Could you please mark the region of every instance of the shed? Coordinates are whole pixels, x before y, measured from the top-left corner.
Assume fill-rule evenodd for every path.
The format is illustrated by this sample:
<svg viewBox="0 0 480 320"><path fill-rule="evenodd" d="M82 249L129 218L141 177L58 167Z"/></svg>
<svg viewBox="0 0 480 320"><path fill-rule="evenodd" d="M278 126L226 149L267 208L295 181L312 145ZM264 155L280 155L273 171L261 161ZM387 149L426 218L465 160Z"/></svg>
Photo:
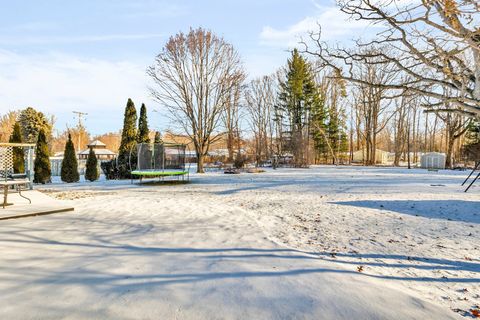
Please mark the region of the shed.
<svg viewBox="0 0 480 320"><path fill-rule="evenodd" d="M443 153L433 152L429 152L431 153L426 153L421 156L421 168L428 169L445 169L446 155Z"/></svg>

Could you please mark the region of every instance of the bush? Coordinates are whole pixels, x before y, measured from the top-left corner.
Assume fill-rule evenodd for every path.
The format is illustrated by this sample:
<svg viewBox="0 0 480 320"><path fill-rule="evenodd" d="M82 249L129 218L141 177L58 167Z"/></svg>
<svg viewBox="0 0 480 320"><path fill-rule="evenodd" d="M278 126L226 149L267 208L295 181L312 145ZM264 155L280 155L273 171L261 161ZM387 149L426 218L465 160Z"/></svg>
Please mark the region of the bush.
<svg viewBox="0 0 480 320"><path fill-rule="evenodd" d="M116 164L116 159L115 159L108 161L104 161L100 163L100 166L107 180L111 180L116 179L117 175Z"/></svg>
<svg viewBox="0 0 480 320"><path fill-rule="evenodd" d="M247 157L242 155L240 152L238 152L235 158L234 163L234 167L238 169L243 168L247 160Z"/></svg>
<svg viewBox="0 0 480 320"><path fill-rule="evenodd" d="M90 149L86 164L85 179L90 181L92 182L98 180L99 176L98 166L98 162L95 153L91 147Z"/></svg>

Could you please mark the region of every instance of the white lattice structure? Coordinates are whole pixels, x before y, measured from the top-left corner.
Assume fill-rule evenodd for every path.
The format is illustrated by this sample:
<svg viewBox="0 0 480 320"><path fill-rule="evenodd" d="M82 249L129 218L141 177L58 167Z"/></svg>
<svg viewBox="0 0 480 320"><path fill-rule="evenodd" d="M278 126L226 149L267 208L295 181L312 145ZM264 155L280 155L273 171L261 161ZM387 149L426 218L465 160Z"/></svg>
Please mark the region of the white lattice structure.
<svg viewBox="0 0 480 320"><path fill-rule="evenodd" d="M8 177L13 174L14 170L13 169L13 147L11 146L0 146L0 176L3 180L7 181Z"/></svg>

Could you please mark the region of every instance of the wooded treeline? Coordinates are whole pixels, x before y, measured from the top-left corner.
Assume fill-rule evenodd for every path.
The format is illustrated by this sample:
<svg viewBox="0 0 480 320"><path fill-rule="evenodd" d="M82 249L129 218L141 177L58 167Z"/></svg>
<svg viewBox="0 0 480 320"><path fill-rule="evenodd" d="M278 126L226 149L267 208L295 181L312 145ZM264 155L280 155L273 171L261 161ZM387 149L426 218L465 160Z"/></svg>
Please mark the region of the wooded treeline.
<svg viewBox="0 0 480 320"><path fill-rule="evenodd" d="M470 161L478 161L480 102L480 8L477 0L382 1L358 0L337 0L339 8L353 19L368 21L376 26L377 33L348 47L322 41L321 30L309 33L292 52L285 65L273 74L252 79L246 74L240 55L232 45L212 31L200 28L178 33L170 38L147 71L153 82L150 91L155 100L168 110L175 128L181 130L192 142L198 163L198 172L203 172L203 163L208 156L214 143L224 139L228 152L227 161L241 163L249 161L259 164L289 160L294 167L305 167L313 163L343 164L351 162L357 153L361 153L361 162L367 165L377 164L380 153L390 152L392 164L398 166L418 162L422 152L445 152L447 168ZM9 137L15 117L11 112L0 119L0 135ZM83 127L70 131L72 138L88 136ZM62 136L62 145L68 136L66 131ZM28 133L24 140L33 138ZM319 21L319 26L329 21Z"/></svg>

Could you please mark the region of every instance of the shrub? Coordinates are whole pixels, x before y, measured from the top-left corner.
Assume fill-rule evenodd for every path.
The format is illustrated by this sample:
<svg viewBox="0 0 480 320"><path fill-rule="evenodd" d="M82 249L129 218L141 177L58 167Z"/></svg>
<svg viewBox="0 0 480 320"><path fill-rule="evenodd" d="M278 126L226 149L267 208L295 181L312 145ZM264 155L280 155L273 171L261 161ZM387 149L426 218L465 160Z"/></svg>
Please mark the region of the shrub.
<svg viewBox="0 0 480 320"><path fill-rule="evenodd" d="M234 163L234 167L238 169L243 168L247 160L247 157L243 156L240 152L238 152L235 158Z"/></svg>
<svg viewBox="0 0 480 320"><path fill-rule="evenodd" d="M95 153L91 147L90 149L86 164L85 179L90 181L92 182L98 180L99 176L98 166L98 162Z"/></svg>
<svg viewBox="0 0 480 320"><path fill-rule="evenodd" d="M100 166L104 174L106 179L109 180L116 179L117 177L116 163L116 159L115 159L108 161L104 161L100 163Z"/></svg>

